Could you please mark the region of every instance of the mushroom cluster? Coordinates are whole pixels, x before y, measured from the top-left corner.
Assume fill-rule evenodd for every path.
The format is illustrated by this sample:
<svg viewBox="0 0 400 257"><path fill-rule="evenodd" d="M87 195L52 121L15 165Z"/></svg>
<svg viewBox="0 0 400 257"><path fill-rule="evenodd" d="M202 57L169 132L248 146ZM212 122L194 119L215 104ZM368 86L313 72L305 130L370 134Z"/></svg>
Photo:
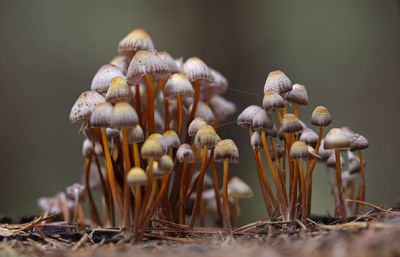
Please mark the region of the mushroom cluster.
<svg viewBox="0 0 400 257"><path fill-rule="evenodd" d="M228 83L226 78L197 57L175 59L166 52L156 51L150 35L144 29L135 29L120 41L118 48L121 55L101 67L93 78L90 91L83 92L78 98L73 106L69 118L72 123L83 123L80 130L85 137L83 149L85 159L84 188L88 204L91 224L99 226L118 226L127 234L133 233L134 240L140 241L154 218L185 225L187 221L190 228L194 227L197 217L201 216L199 225L203 225L207 206L214 205L227 234L232 234L232 226L238 214L237 199L251 196L252 192L245 182L237 178L229 182L229 164L239 162L239 150L231 139L222 140L216 131L220 123L235 112L235 104L220 96L228 89ZM103 215L99 213L91 192L95 185L102 190L103 202ZM223 176L222 187L219 181L215 162L223 162ZM205 186L208 168L210 171L211 190ZM106 172L102 172L101 162L104 162ZM231 218L231 208L234 212ZM92 161L96 164L93 169ZM76 221L83 222L83 218Z"/></svg>
<svg viewBox="0 0 400 257"><path fill-rule="evenodd" d="M270 218L279 218L288 222L300 219L303 224L307 226L311 211L312 182L313 172L317 161L323 162L327 167L335 202L335 216L345 220L347 216L363 212L363 208L350 201L344 201L345 197L363 202L365 198L365 179L364 162L362 157L361 150L368 148L368 142L366 138L352 131L346 127L331 129L324 138L324 128L331 124L332 118L327 108L323 106L316 107L311 116L311 124L318 129L318 135L313 129L308 127L300 119L300 106L308 105L308 95L305 85L294 83L280 70L269 72L265 82L262 106L250 105L241 112L237 119L237 124L249 132L251 145L257 166L258 175L266 209ZM276 191L274 194L264 166L262 152L263 150ZM341 153L347 153L348 170L341 172L345 165ZM273 115L276 115L279 126L274 125ZM275 143L276 138L281 139L281 144ZM332 176L331 168L336 170L335 175ZM357 151L358 157L351 153ZM361 180L358 187L357 180ZM292 108L293 114L288 110Z"/></svg>

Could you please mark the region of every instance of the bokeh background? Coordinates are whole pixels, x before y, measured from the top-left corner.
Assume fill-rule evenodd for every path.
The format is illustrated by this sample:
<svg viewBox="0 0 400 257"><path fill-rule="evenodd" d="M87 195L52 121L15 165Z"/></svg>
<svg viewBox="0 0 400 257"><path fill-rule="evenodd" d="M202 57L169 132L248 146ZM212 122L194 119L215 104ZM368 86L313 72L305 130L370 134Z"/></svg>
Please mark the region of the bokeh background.
<svg viewBox="0 0 400 257"><path fill-rule="evenodd" d="M118 41L134 28L142 27L149 31L157 49L169 51L175 57L199 56L211 66L220 71L229 79L230 87L248 93L227 92L225 96L236 103L239 112L249 104L261 104L264 81L269 71L280 68L295 82L307 85L310 101L309 106L301 111L302 119L308 123L312 110L318 105L327 105L333 116L333 126L346 126L368 137L371 147L364 154L367 161L367 201L387 207L394 206L400 194L399 149L399 129L400 19L400 1L233 1L148 1L57 1L53 0L31 1L0 0L0 74L1 95L0 108L2 120L0 127L0 213L15 215L37 213L36 201L38 197L52 195L81 178L83 159L81 155L82 136L77 135L78 126L70 124L68 120L70 109L81 91L87 90L97 69L116 55ZM222 138L233 138L240 146L240 163L232 168L232 174L238 175L253 186L256 193L253 199L242 201L241 224L266 216L246 131L233 124L221 128ZM315 174L313 197L313 212L323 214L332 209L332 200L324 167L318 165ZM227 121L235 120L236 115Z"/></svg>

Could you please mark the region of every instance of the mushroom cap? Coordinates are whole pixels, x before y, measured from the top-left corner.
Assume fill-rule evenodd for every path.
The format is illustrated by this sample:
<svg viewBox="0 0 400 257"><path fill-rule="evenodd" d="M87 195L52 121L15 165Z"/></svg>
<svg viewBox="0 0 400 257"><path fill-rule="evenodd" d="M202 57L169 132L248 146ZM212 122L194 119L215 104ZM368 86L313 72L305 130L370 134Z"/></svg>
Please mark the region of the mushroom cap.
<svg viewBox="0 0 400 257"><path fill-rule="evenodd" d="M301 131L303 128L303 127L299 121L299 120L294 114L288 113L283 116L283 120L282 127L284 133L292 133Z"/></svg>
<svg viewBox="0 0 400 257"><path fill-rule="evenodd" d="M83 142L82 145L82 155L85 157L89 157L89 156L93 150L93 145L91 141L92 140L90 140L86 138Z"/></svg>
<svg viewBox="0 0 400 257"><path fill-rule="evenodd" d="M326 107L322 106L317 106L314 110L312 114L311 120L311 124L312 124L319 127L325 127L331 124L332 120L332 119L331 115Z"/></svg>
<svg viewBox="0 0 400 257"><path fill-rule="evenodd" d="M176 158L179 163L183 163L186 157L186 162L189 163L193 163L195 158L194 153L190 145L185 143L178 148L178 149L176 153Z"/></svg>
<svg viewBox="0 0 400 257"><path fill-rule="evenodd" d="M150 36L147 32L146 30L138 28L132 31L121 40L118 47L118 51L122 54L128 59L126 60L131 60L135 53L140 50L145 50L153 52L155 51L154 45Z"/></svg>
<svg viewBox="0 0 400 257"><path fill-rule="evenodd" d="M164 94L167 99L174 99L178 96L176 95L180 95L183 97L190 97L194 95L194 90L190 82L183 74L179 73L175 73L168 79L165 85L165 89Z"/></svg>
<svg viewBox="0 0 400 257"><path fill-rule="evenodd" d="M91 90L101 93L105 93L108 89L112 79L116 77L121 77L125 78L125 76L122 70L117 67L116 65L110 64L106 64L102 66L101 66L93 78L91 85Z"/></svg>
<svg viewBox="0 0 400 257"><path fill-rule="evenodd" d="M129 64L129 63L125 56L120 55L115 57L110 61L110 64L117 66L120 71L125 75L127 71Z"/></svg>
<svg viewBox="0 0 400 257"><path fill-rule="evenodd" d="M94 128L97 127L109 127L111 123L111 116L113 111L113 107L110 103L106 102L105 102L98 104L93 111L90 117L90 123L89 121L90 126Z"/></svg>
<svg viewBox="0 0 400 257"><path fill-rule="evenodd" d="M86 187L81 184L77 183L75 183L72 185L67 187L66 189L66 193L67 197L71 199L75 199L75 197L78 197L79 200L81 200L84 198L85 194L84 195L85 188Z"/></svg>
<svg viewBox="0 0 400 257"><path fill-rule="evenodd" d="M159 167L159 162L157 161L153 161L152 163L152 167L153 179L162 179L164 177L164 173ZM148 175L150 168L150 164L148 164L146 168L146 172Z"/></svg>
<svg viewBox="0 0 400 257"><path fill-rule="evenodd" d="M187 59L183 65L183 72L188 80L191 82L198 80L210 83L214 81L214 78L212 73L208 66L199 58L197 57L192 57L188 59Z"/></svg>
<svg viewBox="0 0 400 257"><path fill-rule="evenodd" d="M353 133L353 135L349 138L350 142L350 147L351 151L353 151L367 149L369 146L368 140L363 136L359 134L355 133Z"/></svg>
<svg viewBox="0 0 400 257"><path fill-rule="evenodd" d="M226 78L219 72L211 68L210 69L211 73L214 78L214 81L208 84L204 89L209 95L218 95L223 93L227 90L228 86L228 82Z"/></svg>
<svg viewBox="0 0 400 257"><path fill-rule="evenodd" d="M155 81L161 78L164 78L165 74L169 74L170 72L167 65L154 53L149 51L141 50L136 53L132 59L128 68L127 75L126 75L128 83L132 85L137 84L146 83L145 76L148 75L152 76Z"/></svg>
<svg viewBox="0 0 400 257"><path fill-rule="evenodd" d="M239 115L237 119L237 124L241 127L247 129L252 127L253 120L254 116L257 112L257 111L262 110L262 108L256 105L251 105L247 107L239 114Z"/></svg>
<svg viewBox="0 0 400 257"><path fill-rule="evenodd" d="M214 122L215 118L214 114L209 106L205 103L201 101L199 101L197 107L195 114L195 117L200 117L204 119L207 123L211 123ZM189 108L190 113L191 112L193 107L193 103Z"/></svg>
<svg viewBox="0 0 400 257"><path fill-rule="evenodd" d="M259 131L263 129L272 129L273 127L273 122L272 118L271 113L266 111L262 109L262 110L257 111L253 119L252 126L255 131Z"/></svg>
<svg viewBox="0 0 400 257"><path fill-rule="evenodd" d="M113 111L111 115L111 122L110 127L115 128L129 127L133 127L137 125L138 123L138 117L136 112L134 108L128 103L123 102L119 102L114 105Z"/></svg>
<svg viewBox="0 0 400 257"><path fill-rule="evenodd" d="M219 141L215 147L214 153L214 157L215 161L219 162L223 162L226 159L228 159L229 163L238 163L239 159L239 151L236 145L233 140L229 139L227 139Z"/></svg>
<svg viewBox="0 0 400 257"><path fill-rule="evenodd" d="M275 124L272 125L274 126L270 129L267 128L266 130L266 134L271 137L277 137L278 135L278 130L275 125Z"/></svg>
<svg viewBox="0 0 400 257"><path fill-rule="evenodd" d="M129 144L136 142L136 143L143 142L144 140L144 133L140 125L136 125L136 126L127 129L127 140Z"/></svg>
<svg viewBox="0 0 400 257"><path fill-rule="evenodd" d="M356 157L351 161L349 162L348 167L350 174L360 173L359 172L361 171L361 163L359 158L357 157ZM365 160L363 164L365 167Z"/></svg>
<svg viewBox="0 0 400 257"><path fill-rule="evenodd" d="M179 147L181 144L180 140L178 136L174 130L168 130L163 133L163 137L162 140L165 147L170 148L179 148Z"/></svg>
<svg viewBox="0 0 400 257"><path fill-rule="evenodd" d="M221 121L228 117L229 116L235 113L236 109L236 105L232 102L227 100L221 96L219 95L215 95L211 97L210 101L210 105L211 109L214 114L216 120Z"/></svg>
<svg viewBox="0 0 400 257"><path fill-rule="evenodd" d="M228 196L235 198L249 198L253 196L253 190L249 187L250 186L243 181L243 180L236 176L230 179L228 183Z"/></svg>
<svg viewBox="0 0 400 257"><path fill-rule="evenodd" d="M220 138L213 127L209 125L204 125L200 127L195 136L195 144L197 148L201 148L206 145L209 149L214 148L217 143L221 140Z"/></svg>
<svg viewBox="0 0 400 257"><path fill-rule="evenodd" d="M121 100L125 102L130 102L133 97L133 94L130 87L127 83L125 79L122 77L116 77L111 80L107 93L105 97L105 100L110 103L115 103Z"/></svg>
<svg viewBox="0 0 400 257"><path fill-rule="evenodd" d="M288 92L292 89L292 83L288 77L281 71L280 70L276 70L269 73L264 86L264 93L265 93L269 91L274 91L279 94L282 94Z"/></svg>
<svg viewBox="0 0 400 257"><path fill-rule="evenodd" d="M78 122L82 122L89 119L91 114L98 104L102 103L105 101L103 96L102 96L98 93L95 91L85 91L80 95L71 109L71 111L69 116L70 122L74 123Z"/></svg>
<svg viewBox="0 0 400 257"><path fill-rule="evenodd" d="M350 148L350 141L349 139L341 129L337 128L332 128L328 133L325 138L324 143L324 148L327 149L333 149L342 150Z"/></svg>
<svg viewBox="0 0 400 257"><path fill-rule="evenodd" d="M142 158L147 159L153 158L153 159L157 160L161 158L165 153L165 147L160 144L159 140L152 138L149 137L149 138L145 140L142 146L141 150L141 154Z"/></svg>
<svg viewBox="0 0 400 257"><path fill-rule="evenodd" d="M302 133L299 139L299 141L301 141L305 143L314 147L317 143L318 139L318 135L311 129L310 128L306 128L304 129L303 129Z"/></svg>
<svg viewBox="0 0 400 257"><path fill-rule="evenodd" d="M188 130L189 137L190 135L191 137L195 136L197 132L200 128L201 126L206 125L207 125L207 123L203 118L199 117L196 118L195 117L189 125Z"/></svg>
<svg viewBox="0 0 400 257"><path fill-rule="evenodd" d="M139 167L133 167L128 173L126 178L129 186L139 186L146 185L147 181L147 175L145 171Z"/></svg>
<svg viewBox="0 0 400 257"><path fill-rule="evenodd" d="M267 111L271 111L269 110L284 108L285 106L284 100L279 94L274 91L266 91L263 98L263 108Z"/></svg>
<svg viewBox="0 0 400 257"><path fill-rule="evenodd" d="M277 154L278 158L279 159L283 157L283 154L285 150L284 147L278 144L275 144L275 150ZM274 148L270 147L268 148L271 156L271 158L274 162L275 160L275 155L273 151L273 149Z"/></svg>
<svg viewBox="0 0 400 257"><path fill-rule="evenodd" d="M307 105L308 103L308 96L306 88L304 85L298 84L297 83L293 85L292 90L287 93L285 97L285 100L289 102L289 103L301 105Z"/></svg>
<svg viewBox="0 0 400 257"><path fill-rule="evenodd" d="M319 155L321 159L326 161L331 155L333 152L334 154L334 150L330 149L325 149L324 146L324 138L323 140L322 138L321 143L319 147L318 155Z"/></svg>
<svg viewBox="0 0 400 257"><path fill-rule="evenodd" d="M181 70L178 66L176 60L172 58L170 54L165 51L159 51L155 54L168 66L169 71L173 74L174 73L180 73L181 71Z"/></svg>
<svg viewBox="0 0 400 257"><path fill-rule="evenodd" d="M291 146L289 156L291 160L302 160L307 161L311 160L315 158L310 152L307 146L304 142L299 141L295 141Z"/></svg>
<svg viewBox="0 0 400 257"><path fill-rule="evenodd" d="M158 166L160 170L167 172L171 172L173 170L174 166L174 162L170 156L168 155L163 155L160 159L158 163Z"/></svg>

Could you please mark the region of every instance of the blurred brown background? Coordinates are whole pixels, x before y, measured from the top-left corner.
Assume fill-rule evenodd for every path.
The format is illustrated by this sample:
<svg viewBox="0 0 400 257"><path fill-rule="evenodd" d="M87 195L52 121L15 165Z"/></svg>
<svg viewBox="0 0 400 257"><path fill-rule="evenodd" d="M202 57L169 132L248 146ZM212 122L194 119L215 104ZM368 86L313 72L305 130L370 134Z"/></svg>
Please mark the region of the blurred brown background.
<svg viewBox="0 0 400 257"><path fill-rule="evenodd" d="M259 95L227 92L225 96L238 104L238 112L250 104L261 104L264 81L269 71L281 68L293 81L306 84L311 104L301 112L304 121L308 122L313 108L318 105L327 105L334 118L333 127L346 125L369 138L371 147L364 153L367 161L367 200L388 207L393 206L400 195L399 151L398 114L399 103L400 43L400 5L398 1L201 1L21 1L1 0L0 5L0 53L1 96L0 107L2 119L0 130L0 213L15 215L37 213L36 200L39 196L52 195L74 182L80 180L83 161L81 154L82 137L77 135L78 126L71 125L68 120L69 111L80 92L89 88L92 77L100 66L116 55L118 41L135 27L143 27L149 31L158 50L166 50L176 57L199 56L211 66L222 72L229 79L231 88L245 90ZM265 213L246 132L232 124L221 129L221 137L236 139L241 151L241 162L233 167L233 173L240 176L252 185L256 192L254 199L242 201L242 223L265 217ZM319 165L315 174L313 196L314 212L323 214L332 209L332 204L325 169Z"/></svg>

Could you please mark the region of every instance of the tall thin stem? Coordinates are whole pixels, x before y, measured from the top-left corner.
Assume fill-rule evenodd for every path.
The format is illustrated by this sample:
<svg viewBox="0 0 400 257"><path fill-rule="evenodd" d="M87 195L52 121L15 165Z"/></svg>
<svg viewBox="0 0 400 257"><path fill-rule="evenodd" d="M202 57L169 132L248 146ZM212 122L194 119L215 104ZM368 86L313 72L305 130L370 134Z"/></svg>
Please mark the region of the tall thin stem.
<svg viewBox="0 0 400 257"><path fill-rule="evenodd" d="M147 104L148 108L147 109L148 119L148 123L149 135L155 133L154 111L154 102L155 96L153 83L152 76L150 75L146 75L145 78L146 78L147 88L147 94L148 100Z"/></svg>
<svg viewBox="0 0 400 257"><path fill-rule="evenodd" d="M223 204L225 224L225 229L227 230L227 234L231 236L232 236L232 226L230 220L229 206L228 197L228 174L229 160L226 158L223 163Z"/></svg>
<svg viewBox="0 0 400 257"><path fill-rule="evenodd" d="M341 173L340 153L340 151L336 149L335 148L336 167L336 176L338 193L339 207L342 220L345 221L346 219L346 212L343 194L342 182Z"/></svg>
<svg viewBox="0 0 400 257"><path fill-rule="evenodd" d="M360 200L364 202L365 200L365 169L363 159L361 152L361 150L358 150L358 154L361 167L361 181L360 188L361 186L360 193ZM364 214L364 205L361 205L360 210L361 215L363 212Z"/></svg>

